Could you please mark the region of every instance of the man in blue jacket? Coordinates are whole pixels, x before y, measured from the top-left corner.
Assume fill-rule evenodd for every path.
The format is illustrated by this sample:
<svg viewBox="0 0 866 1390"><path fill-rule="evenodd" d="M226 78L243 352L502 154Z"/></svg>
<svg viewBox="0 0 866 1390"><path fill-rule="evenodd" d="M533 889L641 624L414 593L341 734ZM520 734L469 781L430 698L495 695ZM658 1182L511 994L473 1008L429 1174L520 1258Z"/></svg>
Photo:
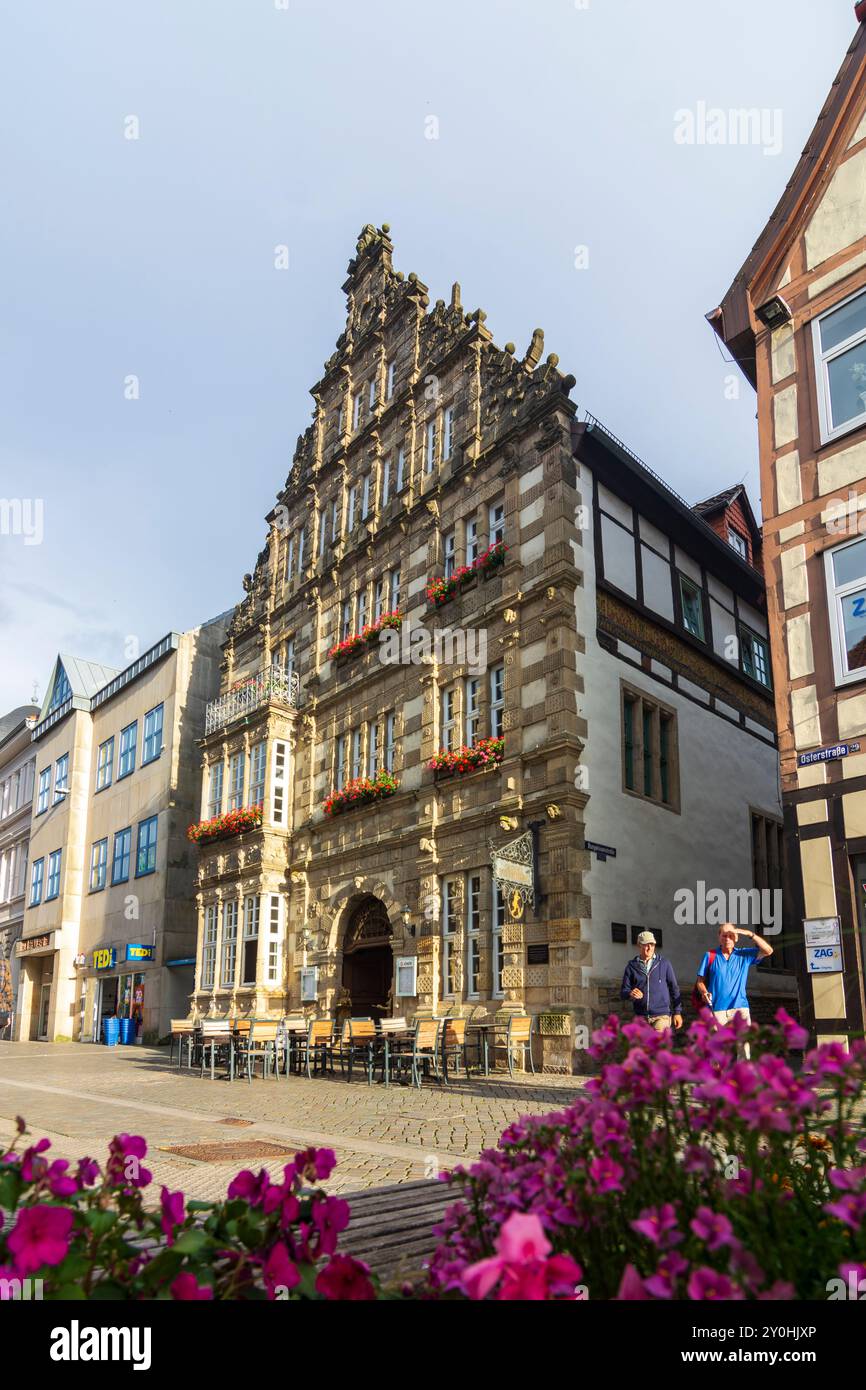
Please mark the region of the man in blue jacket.
<svg viewBox="0 0 866 1390"><path fill-rule="evenodd" d="M644 931L637 936L638 955L628 963L624 972L621 990L621 999L631 999L635 1016L644 1017L657 1032L670 1031L671 1025L678 1030L683 1026L681 994L672 965L667 959L656 954L656 939L650 931Z"/></svg>

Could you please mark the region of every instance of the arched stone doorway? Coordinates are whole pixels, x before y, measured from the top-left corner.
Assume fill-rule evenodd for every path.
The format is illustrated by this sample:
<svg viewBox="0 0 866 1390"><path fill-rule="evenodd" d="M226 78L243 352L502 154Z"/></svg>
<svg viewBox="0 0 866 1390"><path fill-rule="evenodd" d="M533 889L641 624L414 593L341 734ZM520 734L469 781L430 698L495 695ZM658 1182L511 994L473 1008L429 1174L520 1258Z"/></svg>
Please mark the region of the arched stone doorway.
<svg viewBox="0 0 866 1390"><path fill-rule="evenodd" d="M351 1016L377 1018L389 1014L393 973L392 930L387 910L380 899L368 894L359 902L350 914L344 937L343 952L342 983L349 996Z"/></svg>

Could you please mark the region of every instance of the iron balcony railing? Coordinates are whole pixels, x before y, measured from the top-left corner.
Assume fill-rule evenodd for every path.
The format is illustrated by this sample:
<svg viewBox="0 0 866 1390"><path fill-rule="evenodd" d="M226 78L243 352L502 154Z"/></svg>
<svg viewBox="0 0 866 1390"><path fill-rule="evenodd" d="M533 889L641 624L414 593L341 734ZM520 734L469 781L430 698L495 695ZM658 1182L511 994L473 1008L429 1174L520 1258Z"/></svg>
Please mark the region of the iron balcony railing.
<svg viewBox="0 0 866 1390"><path fill-rule="evenodd" d="M285 670L279 666L258 673L209 703L206 708L205 736L225 727L264 705L272 702L296 708L299 702L299 677L297 672Z"/></svg>

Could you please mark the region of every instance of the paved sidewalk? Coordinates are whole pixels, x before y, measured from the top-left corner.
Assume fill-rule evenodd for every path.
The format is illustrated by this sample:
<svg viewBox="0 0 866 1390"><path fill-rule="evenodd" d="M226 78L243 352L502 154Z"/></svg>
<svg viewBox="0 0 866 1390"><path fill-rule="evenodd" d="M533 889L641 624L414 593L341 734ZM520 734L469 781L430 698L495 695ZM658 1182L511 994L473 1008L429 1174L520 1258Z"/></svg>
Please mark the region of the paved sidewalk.
<svg viewBox="0 0 866 1390"><path fill-rule="evenodd" d="M154 1198L163 1183L201 1201L224 1196L228 1181L243 1167L280 1169L282 1157L204 1161L163 1152L170 1146L265 1142L293 1149L315 1143L335 1149L339 1163L328 1185L330 1190L347 1191L431 1177L495 1144L504 1128L521 1115L562 1108L583 1084L579 1078L556 1076L454 1080L446 1087L367 1086L364 1080L286 1078L227 1081L170 1068L166 1049L70 1044L0 1043L0 1144L12 1138L16 1114L24 1116L33 1135L52 1139L52 1156L76 1159L85 1153L103 1161L110 1138L117 1132L143 1133L149 1144L148 1166L154 1174ZM239 1126L227 1124L228 1119L252 1122Z"/></svg>

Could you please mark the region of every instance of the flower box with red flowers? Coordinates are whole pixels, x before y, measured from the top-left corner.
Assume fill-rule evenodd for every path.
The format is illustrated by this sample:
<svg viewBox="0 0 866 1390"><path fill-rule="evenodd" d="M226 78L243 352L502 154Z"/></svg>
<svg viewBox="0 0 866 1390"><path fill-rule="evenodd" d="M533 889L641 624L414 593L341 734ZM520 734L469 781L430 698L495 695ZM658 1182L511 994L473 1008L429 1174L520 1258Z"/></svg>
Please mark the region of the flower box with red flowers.
<svg viewBox="0 0 866 1390"><path fill-rule="evenodd" d="M204 821L188 826L187 839L201 845L228 838L260 827L262 823L263 809L261 804L237 809Z"/></svg>
<svg viewBox="0 0 866 1390"><path fill-rule="evenodd" d="M427 764L427 768L439 777L465 774L473 771L494 769L502 763L504 755L504 739L500 737L479 740L469 747L465 745L455 750L440 750Z"/></svg>
<svg viewBox="0 0 866 1390"><path fill-rule="evenodd" d="M464 588L479 575L484 578L488 577L504 564L508 547L504 542L498 541L469 565L459 567L449 578L436 578L427 585L427 598L434 607L441 607L452 599L456 593Z"/></svg>
<svg viewBox="0 0 866 1390"><path fill-rule="evenodd" d="M395 776L388 771L380 771L375 778L363 777L356 778L347 783L345 787L336 790L325 800L323 808L325 816L330 817L389 798L395 793L399 785Z"/></svg>
<svg viewBox="0 0 866 1390"><path fill-rule="evenodd" d="M365 625L359 633L353 634L331 647L328 652L328 659L340 660L352 656L374 644L382 631L388 629L397 630L401 629L403 618L397 610L384 615L373 623Z"/></svg>

